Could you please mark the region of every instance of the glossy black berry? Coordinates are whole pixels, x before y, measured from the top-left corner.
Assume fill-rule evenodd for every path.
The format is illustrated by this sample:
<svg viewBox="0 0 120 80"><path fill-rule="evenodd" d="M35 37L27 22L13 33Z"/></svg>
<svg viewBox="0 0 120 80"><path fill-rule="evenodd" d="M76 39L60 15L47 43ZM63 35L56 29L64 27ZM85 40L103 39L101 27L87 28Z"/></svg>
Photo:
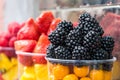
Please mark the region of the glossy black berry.
<svg viewBox="0 0 120 80"><path fill-rule="evenodd" d="M58 46L55 50L55 55L57 59L71 59L72 58L72 54L71 53L67 48L62 46Z"/></svg>
<svg viewBox="0 0 120 80"><path fill-rule="evenodd" d="M57 45L64 44L64 40L65 40L67 35L69 34L70 30L74 29L73 28L73 26L71 22L68 22L64 20L65 21L60 22L57 26L56 30L51 33L48 37L51 43Z"/></svg>
<svg viewBox="0 0 120 80"><path fill-rule="evenodd" d="M102 36L101 43L103 44L100 46L110 54L112 53L114 45L114 39L110 36L104 36L103 38Z"/></svg>
<svg viewBox="0 0 120 80"><path fill-rule="evenodd" d="M91 53L91 59L94 60L104 60L108 59L109 54L104 50L102 49L100 49L95 52L96 53Z"/></svg>
<svg viewBox="0 0 120 80"><path fill-rule="evenodd" d="M47 49L47 52L46 57L53 58L57 57L55 55L55 51L54 51L57 46L57 45L50 44Z"/></svg>
<svg viewBox="0 0 120 80"><path fill-rule="evenodd" d="M100 46L101 42L100 43L101 37L102 36L99 36L96 32L92 31L89 31L87 35L84 36L83 42L83 46L89 49L92 49L97 47Z"/></svg>
<svg viewBox="0 0 120 80"><path fill-rule="evenodd" d="M72 55L72 59L77 60L89 60L90 59L90 55L87 50L87 49L81 46L75 46L75 48L73 50Z"/></svg>

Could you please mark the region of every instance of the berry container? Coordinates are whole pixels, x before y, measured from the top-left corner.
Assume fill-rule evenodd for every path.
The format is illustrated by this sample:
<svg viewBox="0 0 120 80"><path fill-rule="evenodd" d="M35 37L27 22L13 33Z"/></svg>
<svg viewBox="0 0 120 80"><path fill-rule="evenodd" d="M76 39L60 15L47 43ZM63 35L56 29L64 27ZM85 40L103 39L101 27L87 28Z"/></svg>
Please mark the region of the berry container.
<svg viewBox="0 0 120 80"><path fill-rule="evenodd" d="M0 80L16 80L17 78L18 69L16 68L18 68L17 59L14 48L10 47L0 47Z"/></svg>
<svg viewBox="0 0 120 80"><path fill-rule="evenodd" d="M48 74L47 65L47 61L45 59L45 54L35 53L24 52L20 51L16 51L17 56L18 60L18 76L19 80L48 80Z"/></svg>
<svg viewBox="0 0 120 80"><path fill-rule="evenodd" d="M67 60L59 59L49 58L45 58L47 59L48 67L49 80L71 80L69 79L74 80L112 80L112 73L113 63L116 59L114 56L113 59L101 60Z"/></svg>

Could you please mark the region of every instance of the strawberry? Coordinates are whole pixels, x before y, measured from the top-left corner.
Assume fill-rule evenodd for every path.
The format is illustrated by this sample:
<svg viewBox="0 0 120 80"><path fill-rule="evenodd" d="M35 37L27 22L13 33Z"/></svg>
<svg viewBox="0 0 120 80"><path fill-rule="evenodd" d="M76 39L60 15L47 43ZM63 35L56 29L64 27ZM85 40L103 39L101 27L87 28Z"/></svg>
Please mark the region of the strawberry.
<svg viewBox="0 0 120 80"><path fill-rule="evenodd" d="M13 36L17 36L17 32L19 31L21 27L19 23L15 22L11 22L8 26L8 30L12 35Z"/></svg>
<svg viewBox="0 0 120 80"><path fill-rule="evenodd" d="M34 53L46 54L46 50L48 46L50 43L49 39L48 41L48 36L43 33L44 34L40 34L42 35L40 36L38 41L34 49Z"/></svg>
<svg viewBox="0 0 120 80"><path fill-rule="evenodd" d="M17 39L14 35L9 41L9 47L14 47L14 43Z"/></svg>
<svg viewBox="0 0 120 80"><path fill-rule="evenodd" d="M61 20L60 18L57 18L53 19L52 23L51 23L47 33L48 35L55 30L58 24Z"/></svg>
<svg viewBox="0 0 120 80"><path fill-rule="evenodd" d="M27 55L19 54L18 55L18 60L22 65L27 66L32 66L33 64L32 57Z"/></svg>
<svg viewBox="0 0 120 80"><path fill-rule="evenodd" d="M10 41L4 37L0 37L0 46L4 47L8 47L8 43Z"/></svg>
<svg viewBox="0 0 120 80"><path fill-rule="evenodd" d="M40 33L39 35L36 29L36 25L37 26L34 21L33 18L29 18L25 25L20 29L17 35L17 39L20 40L30 39L31 40L38 40L38 39L40 35Z"/></svg>
<svg viewBox="0 0 120 80"><path fill-rule="evenodd" d="M49 11L45 11L40 14L40 15L36 20L37 25L38 23L38 28L40 33L44 33L47 34L47 32L53 19L54 19L53 13Z"/></svg>
<svg viewBox="0 0 120 80"><path fill-rule="evenodd" d="M33 51L35 46L36 46L36 40L18 40L14 42L15 50L20 51L28 52L32 52Z"/></svg>
<svg viewBox="0 0 120 80"><path fill-rule="evenodd" d="M39 56L33 56L32 58L34 63L37 64L46 64L47 62L45 59L45 55L41 55Z"/></svg>
<svg viewBox="0 0 120 80"><path fill-rule="evenodd" d="M7 31L5 32L0 32L0 37L4 37L5 39L10 40L10 38L13 36Z"/></svg>

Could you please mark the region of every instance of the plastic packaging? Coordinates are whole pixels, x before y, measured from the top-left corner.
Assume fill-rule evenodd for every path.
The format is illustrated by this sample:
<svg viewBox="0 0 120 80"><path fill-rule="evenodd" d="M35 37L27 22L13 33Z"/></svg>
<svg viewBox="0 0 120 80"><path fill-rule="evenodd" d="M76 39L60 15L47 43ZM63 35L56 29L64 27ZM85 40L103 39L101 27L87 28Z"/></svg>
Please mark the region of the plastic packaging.
<svg viewBox="0 0 120 80"><path fill-rule="evenodd" d="M26 52L16 51L18 58L18 76L19 80L48 80L48 76L47 63L45 59L45 54L36 53L32 53Z"/></svg>
<svg viewBox="0 0 120 80"><path fill-rule="evenodd" d="M88 80L112 80L112 72L113 62L117 59L114 57L113 59L103 60L64 60L60 59L46 58L48 62L48 68L49 80L65 80L69 79L76 80L84 80L84 78L88 78Z"/></svg>

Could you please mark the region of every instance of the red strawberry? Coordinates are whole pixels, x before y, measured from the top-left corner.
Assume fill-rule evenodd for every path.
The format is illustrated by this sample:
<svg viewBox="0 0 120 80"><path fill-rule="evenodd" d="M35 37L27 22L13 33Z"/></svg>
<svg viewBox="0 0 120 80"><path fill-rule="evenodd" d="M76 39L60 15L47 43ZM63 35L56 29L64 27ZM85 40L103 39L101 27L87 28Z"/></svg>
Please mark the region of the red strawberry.
<svg viewBox="0 0 120 80"><path fill-rule="evenodd" d="M36 25L37 26L34 22L33 18L31 18L29 19L28 20L25 25L25 26L22 27L19 31L17 35L17 39L20 40L30 39L31 40L38 40L38 39L40 35L40 33L39 35L36 29Z"/></svg>
<svg viewBox="0 0 120 80"><path fill-rule="evenodd" d="M54 19L53 13L49 11L44 11L46 12L42 12L38 18L36 20L37 25L38 23L38 28L40 33L44 33L47 34L47 32L53 19Z"/></svg>
<svg viewBox="0 0 120 80"><path fill-rule="evenodd" d="M17 39L14 35L9 41L9 47L14 47L14 43Z"/></svg>
<svg viewBox="0 0 120 80"><path fill-rule="evenodd" d="M8 26L8 30L13 36L17 36L17 32L19 31L21 27L19 23L15 22L11 22Z"/></svg>
<svg viewBox="0 0 120 80"><path fill-rule="evenodd" d="M8 47L9 40L4 37L0 37L0 46L4 47Z"/></svg>
<svg viewBox="0 0 120 80"><path fill-rule="evenodd" d="M55 30L58 24L61 20L60 18L55 18L50 25L50 26L47 33L48 35Z"/></svg>
<svg viewBox="0 0 120 80"><path fill-rule="evenodd" d="M15 50L20 51L28 52L32 52L33 51L35 46L36 46L36 41L34 40L19 40L14 42Z"/></svg>
<svg viewBox="0 0 120 80"><path fill-rule="evenodd" d="M42 35L40 36L38 41L37 44L34 49L34 53L46 54L46 50L48 46L50 43L49 39L48 41L48 36L43 33L44 34L40 34Z"/></svg>
<svg viewBox="0 0 120 80"><path fill-rule="evenodd" d="M32 66L33 64L32 57L28 55L20 54L18 54L18 58L19 62L25 66Z"/></svg>
<svg viewBox="0 0 120 80"><path fill-rule="evenodd" d="M39 56L33 56L32 58L34 63L39 64L46 64L47 62L45 59L45 55L41 55Z"/></svg>
<svg viewBox="0 0 120 80"><path fill-rule="evenodd" d="M0 37L4 37L5 39L10 40L10 39L12 36L8 31L6 32L0 32Z"/></svg>

